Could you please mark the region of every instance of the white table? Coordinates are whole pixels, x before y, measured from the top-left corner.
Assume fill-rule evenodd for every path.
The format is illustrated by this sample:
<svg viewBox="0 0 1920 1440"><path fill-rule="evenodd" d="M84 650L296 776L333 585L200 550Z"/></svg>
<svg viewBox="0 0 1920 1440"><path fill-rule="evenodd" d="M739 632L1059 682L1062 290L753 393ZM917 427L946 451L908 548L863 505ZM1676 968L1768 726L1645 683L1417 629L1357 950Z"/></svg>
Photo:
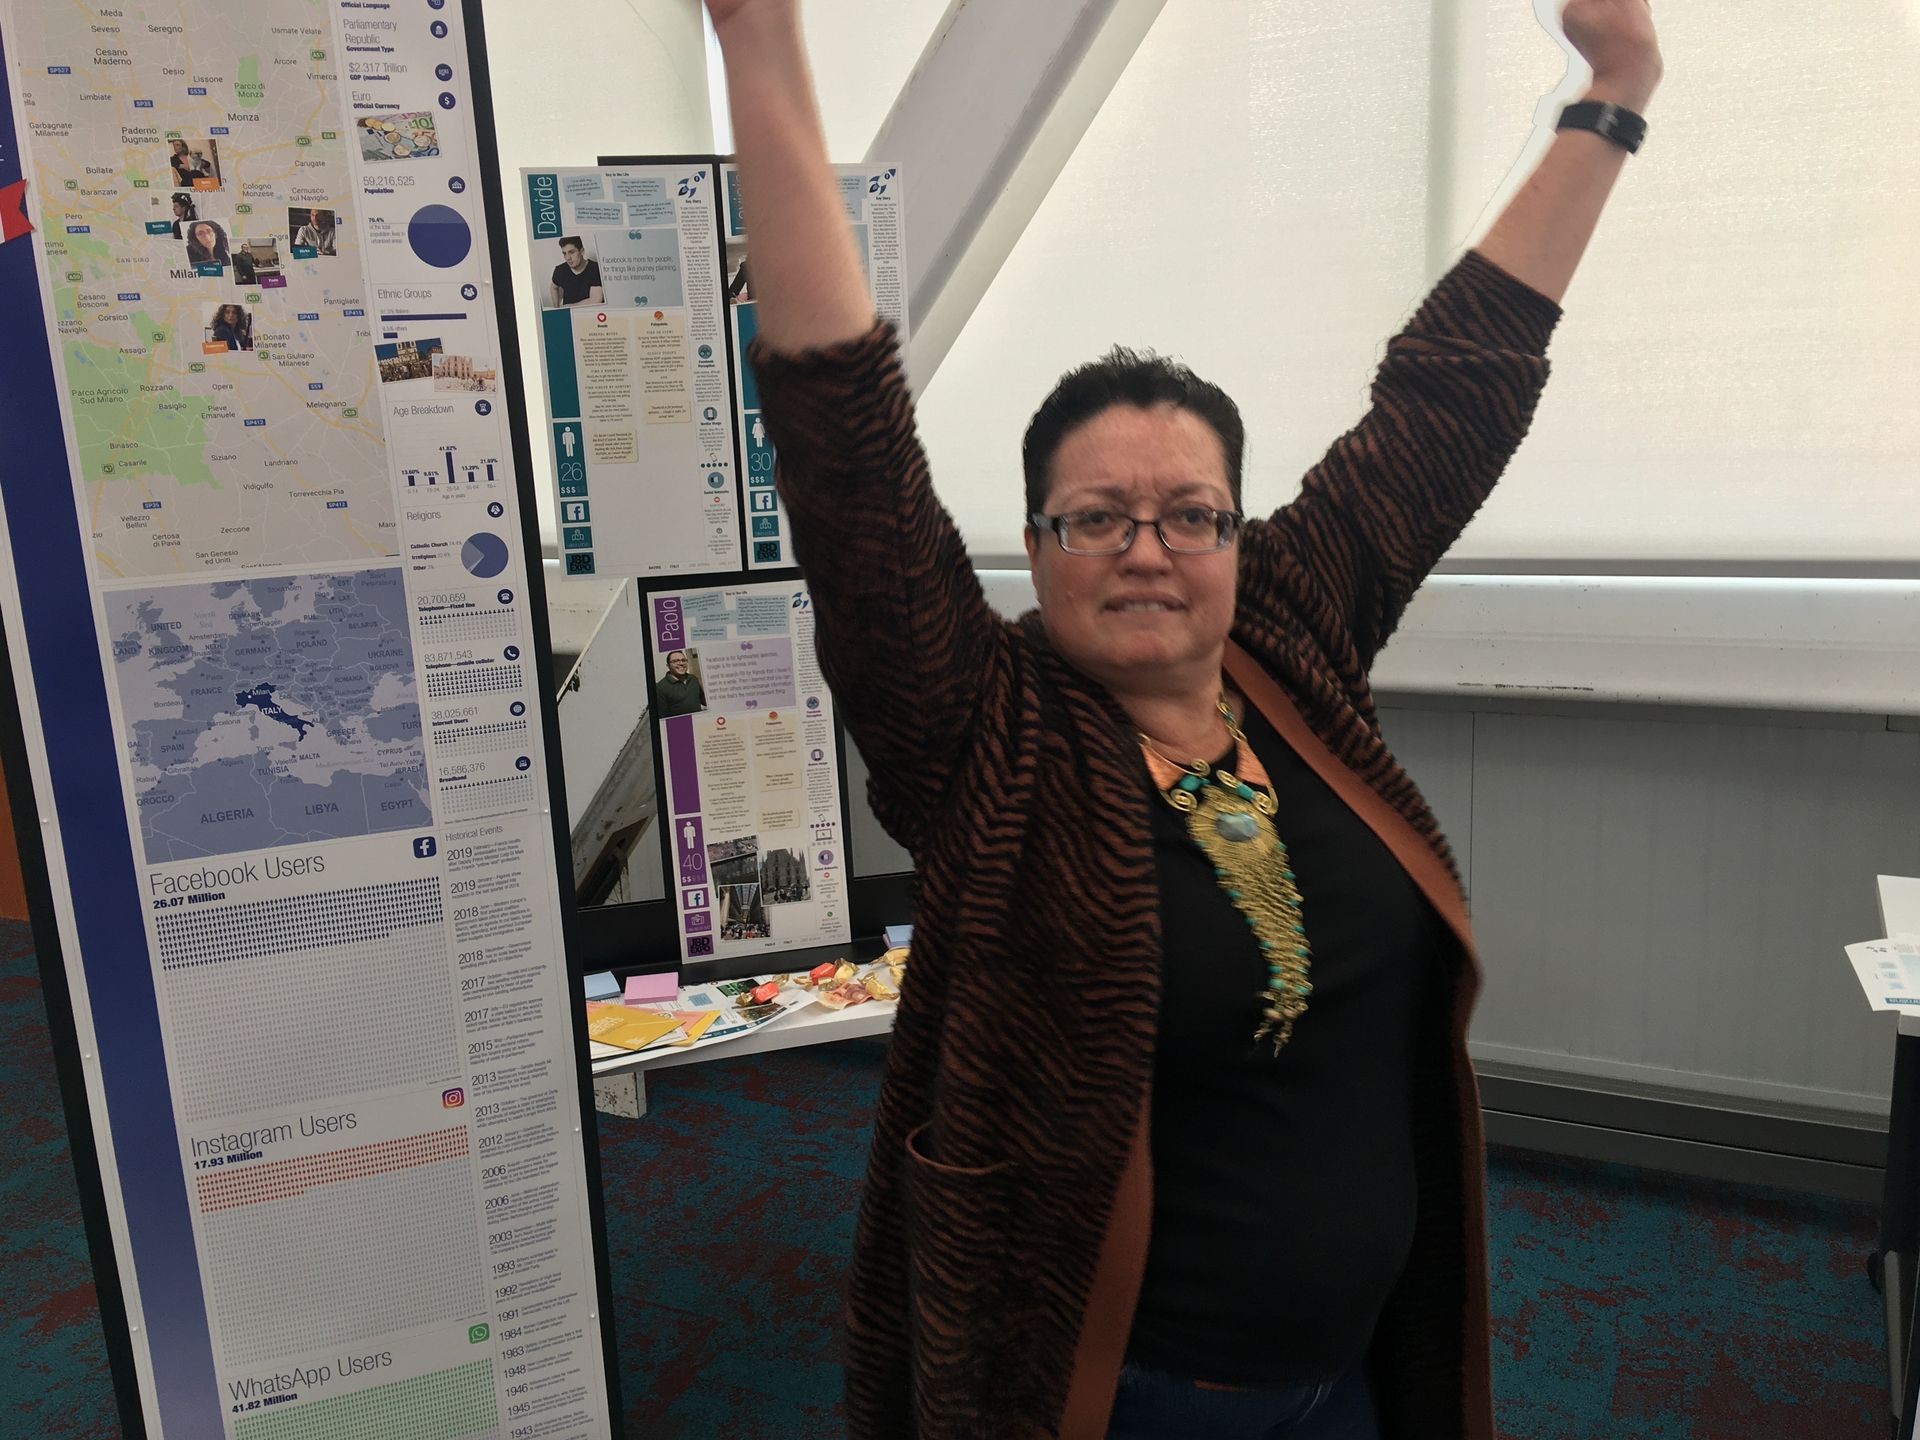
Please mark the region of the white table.
<svg viewBox="0 0 1920 1440"><path fill-rule="evenodd" d="M650 1071L890 1033L898 1002L873 1000L836 1011L811 1002L736 1039L690 1049L670 1048L608 1055L591 1061L596 1111L638 1119L645 1114L645 1074Z"/></svg>

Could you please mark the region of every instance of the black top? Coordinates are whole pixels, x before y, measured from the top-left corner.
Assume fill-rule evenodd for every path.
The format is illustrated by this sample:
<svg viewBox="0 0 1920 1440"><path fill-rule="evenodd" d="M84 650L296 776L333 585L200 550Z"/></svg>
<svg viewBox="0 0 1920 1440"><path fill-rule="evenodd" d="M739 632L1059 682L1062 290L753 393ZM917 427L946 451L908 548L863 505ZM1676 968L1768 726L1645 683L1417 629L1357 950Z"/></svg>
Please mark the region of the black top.
<svg viewBox="0 0 1920 1440"><path fill-rule="evenodd" d="M1144 1365L1210 1381L1258 1388L1330 1379L1360 1360L1410 1250L1417 1204L1409 1088L1415 1010L1422 974L1438 963L1442 923L1385 845L1255 711L1244 728L1278 795L1277 829L1295 869L1311 954L1312 995L1278 1057L1270 1040L1254 1043L1268 973L1246 919L1219 887L1209 860L1188 833L1186 816L1155 800L1152 819L1163 931L1163 981L1151 1122L1155 1200L1149 1256L1128 1354Z"/></svg>
<svg viewBox="0 0 1920 1440"><path fill-rule="evenodd" d="M590 299L590 289L603 285L597 261L588 260L579 272L574 272L564 261L555 267L552 277L552 284L560 291L563 304L570 305L584 302Z"/></svg>

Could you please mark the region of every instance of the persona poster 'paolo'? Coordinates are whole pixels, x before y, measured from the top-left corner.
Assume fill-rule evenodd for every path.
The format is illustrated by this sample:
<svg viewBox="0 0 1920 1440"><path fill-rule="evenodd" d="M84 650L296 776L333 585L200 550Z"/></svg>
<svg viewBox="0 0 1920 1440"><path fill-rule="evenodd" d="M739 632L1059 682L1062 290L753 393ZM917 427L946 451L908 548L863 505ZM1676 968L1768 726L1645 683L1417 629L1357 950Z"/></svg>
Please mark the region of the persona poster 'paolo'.
<svg viewBox="0 0 1920 1440"><path fill-rule="evenodd" d="M682 953L687 960L708 961L846 943L851 939L840 775L832 700L815 658L812 599L801 581L653 592L647 605L652 689L650 704L660 743L670 851L669 890L676 907Z"/></svg>

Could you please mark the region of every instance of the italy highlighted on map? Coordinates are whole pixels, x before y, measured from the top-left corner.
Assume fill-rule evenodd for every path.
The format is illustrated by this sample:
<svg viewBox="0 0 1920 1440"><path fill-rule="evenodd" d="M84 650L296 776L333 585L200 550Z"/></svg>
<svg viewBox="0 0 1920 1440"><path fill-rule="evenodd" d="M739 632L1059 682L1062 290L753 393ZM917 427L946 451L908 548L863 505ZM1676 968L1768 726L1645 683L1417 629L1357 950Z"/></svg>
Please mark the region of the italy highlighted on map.
<svg viewBox="0 0 1920 1440"><path fill-rule="evenodd" d="M146 860L155 863L423 826L431 820L413 652L401 570L375 569L347 573L135 588L105 597L119 692Z"/></svg>

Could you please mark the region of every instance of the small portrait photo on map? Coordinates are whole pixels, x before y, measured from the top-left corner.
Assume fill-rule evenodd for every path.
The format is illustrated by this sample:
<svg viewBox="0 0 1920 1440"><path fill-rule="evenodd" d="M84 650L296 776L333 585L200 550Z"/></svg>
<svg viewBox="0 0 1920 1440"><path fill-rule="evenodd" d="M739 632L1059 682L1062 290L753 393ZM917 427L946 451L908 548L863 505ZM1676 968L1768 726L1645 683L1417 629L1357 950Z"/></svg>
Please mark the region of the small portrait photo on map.
<svg viewBox="0 0 1920 1440"><path fill-rule="evenodd" d="M562 236L557 243L559 255L540 300L541 307L551 309L583 304L601 304L606 300L598 259L591 253L589 244L581 235Z"/></svg>
<svg viewBox="0 0 1920 1440"><path fill-rule="evenodd" d="M762 902L770 906L808 901L811 895L810 877L804 836L779 837L787 843L777 843L775 837L768 837L760 852L759 878Z"/></svg>
<svg viewBox="0 0 1920 1440"><path fill-rule="evenodd" d="M186 258L188 263L195 266L212 265L226 266L231 263L229 240L225 226L217 221L202 218L195 220L186 226Z"/></svg>
<svg viewBox="0 0 1920 1440"><path fill-rule="evenodd" d="M707 853L710 882L716 886L758 883L758 838L756 834L731 839L707 843Z"/></svg>
<svg viewBox="0 0 1920 1440"><path fill-rule="evenodd" d="M293 207L288 210L288 232L291 237L292 256L296 259L336 256L336 212L329 208Z"/></svg>
<svg viewBox="0 0 1920 1440"><path fill-rule="evenodd" d="M440 354L434 354L431 367L435 390L474 393L490 393L498 390L498 371L469 356Z"/></svg>
<svg viewBox="0 0 1920 1440"><path fill-rule="evenodd" d="M394 383L433 378L433 360L442 352L442 341L438 338L379 343L374 347L382 383Z"/></svg>
<svg viewBox="0 0 1920 1440"><path fill-rule="evenodd" d="M191 191L177 190L171 195L169 203L173 238L177 240L188 239L187 232L193 222L200 218L196 198Z"/></svg>
<svg viewBox="0 0 1920 1440"><path fill-rule="evenodd" d="M719 885L720 932L722 940L750 940L772 938L772 928L759 884Z"/></svg>
<svg viewBox="0 0 1920 1440"><path fill-rule="evenodd" d="M440 152L437 136L437 117L431 112L398 112L361 117L357 122L362 160L371 162L405 160L436 157Z"/></svg>
<svg viewBox="0 0 1920 1440"><path fill-rule="evenodd" d="M654 714L661 719L701 713L706 709L706 703L698 653L691 649L668 650L661 656L654 689Z"/></svg>
<svg viewBox="0 0 1920 1440"><path fill-rule="evenodd" d="M252 312L245 305L229 302L207 304L203 320L203 353L218 354L234 351L252 351L254 347Z"/></svg>
<svg viewBox="0 0 1920 1440"><path fill-rule="evenodd" d="M233 279L237 285L244 287L283 288L286 281L281 271L281 250L277 237L243 239L232 251Z"/></svg>
<svg viewBox="0 0 1920 1440"><path fill-rule="evenodd" d="M172 175L172 184L179 188L197 191L217 190L221 188L220 164L217 140L210 138L176 138L168 139L167 163Z"/></svg>

